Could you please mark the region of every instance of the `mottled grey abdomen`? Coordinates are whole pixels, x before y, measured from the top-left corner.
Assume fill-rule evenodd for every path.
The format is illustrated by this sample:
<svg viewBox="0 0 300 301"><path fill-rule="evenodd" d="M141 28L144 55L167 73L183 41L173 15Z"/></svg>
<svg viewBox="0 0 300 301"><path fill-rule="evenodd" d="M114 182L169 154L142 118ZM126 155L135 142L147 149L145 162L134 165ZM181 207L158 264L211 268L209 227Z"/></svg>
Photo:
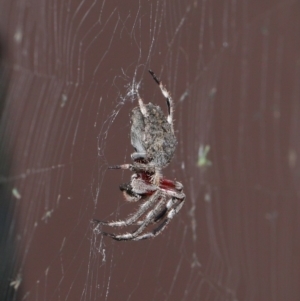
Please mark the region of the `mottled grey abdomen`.
<svg viewBox="0 0 300 301"><path fill-rule="evenodd" d="M162 168L168 165L174 155L177 143L177 140L172 130L171 126L168 122L160 107L150 103L146 105L148 115L144 116L141 112L139 107L134 108L132 112L131 143L136 152L131 155L134 160L140 158L148 161L151 166Z"/></svg>

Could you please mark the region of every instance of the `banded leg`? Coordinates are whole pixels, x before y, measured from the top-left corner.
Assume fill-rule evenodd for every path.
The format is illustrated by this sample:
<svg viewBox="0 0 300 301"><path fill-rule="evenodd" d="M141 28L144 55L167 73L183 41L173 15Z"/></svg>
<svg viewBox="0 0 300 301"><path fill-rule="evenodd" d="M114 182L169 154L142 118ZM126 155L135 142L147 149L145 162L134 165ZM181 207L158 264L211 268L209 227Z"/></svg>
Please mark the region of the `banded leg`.
<svg viewBox="0 0 300 301"><path fill-rule="evenodd" d="M148 70L151 75L156 83L158 84L161 91L163 95L166 99L168 108L168 116L167 120L168 122L171 126L172 132L174 133L173 123L174 107L174 103L172 98L170 94L167 89L163 86L162 82L160 81L152 70Z"/></svg>
<svg viewBox="0 0 300 301"><path fill-rule="evenodd" d="M145 219L138 229L132 233L126 232L128 233L117 235L109 233L104 233L103 231L103 234L109 236L114 239L119 241L124 240L135 240L144 230L153 220L158 213L162 211L162 210L165 205L166 200L164 199L163 199L159 201L159 202L155 207L155 208L148 213L145 218Z"/></svg>
<svg viewBox="0 0 300 301"><path fill-rule="evenodd" d="M145 220L137 223L141 225L137 230L132 233L127 233L119 235L105 233L109 236L114 239L119 241L124 240L134 240L136 241L149 238L152 238L160 234L166 227L177 213L180 211L184 204L185 199L170 198L166 205L166 199L161 200L156 206L156 207L147 214ZM163 218L167 211L167 217L160 223L158 227L157 227L150 232L140 234L146 229L148 225L157 221Z"/></svg>
<svg viewBox="0 0 300 301"><path fill-rule="evenodd" d="M152 196L151 196L147 202L143 203L137 211L132 215L131 215L124 220L118 221L109 222L97 220L93 221L107 226L114 227L120 227L129 226L135 223L146 211L150 209L150 208L158 199L159 201L161 197L159 196L160 192L158 189ZM105 235L112 236L108 233L102 232Z"/></svg>
<svg viewBox="0 0 300 301"><path fill-rule="evenodd" d="M150 232L145 233L134 238L132 239L136 241L137 241L150 238L153 238L157 236L161 233L163 232L163 231L167 226L176 214L180 211L184 204L185 199L183 199L175 208L171 209L167 215L166 219L163 220L159 225L159 226L154 229Z"/></svg>
<svg viewBox="0 0 300 301"><path fill-rule="evenodd" d="M155 167L147 165L148 164L138 163L134 162L134 164L126 164L110 166L107 168L112 169L128 169L132 171L137 173L142 172L155 173Z"/></svg>
<svg viewBox="0 0 300 301"><path fill-rule="evenodd" d="M148 111L145 104L144 103L142 99L139 94L138 90L136 90L137 95L138 97L138 101L141 112L142 113L144 117L148 117L149 116Z"/></svg>

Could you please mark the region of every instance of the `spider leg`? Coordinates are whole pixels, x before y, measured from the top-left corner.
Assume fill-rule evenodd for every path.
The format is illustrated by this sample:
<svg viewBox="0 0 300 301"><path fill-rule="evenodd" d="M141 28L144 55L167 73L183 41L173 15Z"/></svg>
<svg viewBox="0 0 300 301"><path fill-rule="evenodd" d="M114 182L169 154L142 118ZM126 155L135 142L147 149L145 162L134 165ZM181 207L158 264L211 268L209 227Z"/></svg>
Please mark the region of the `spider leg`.
<svg viewBox="0 0 300 301"><path fill-rule="evenodd" d="M150 173L150 174L155 173L155 167L151 166L151 165L135 162L132 164L126 164L109 166L108 169L129 169L129 170L137 173L141 172L145 172Z"/></svg>
<svg viewBox="0 0 300 301"><path fill-rule="evenodd" d="M166 199L164 198L155 206L156 207L147 214L145 219L138 229L132 233L128 233L117 235L110 233L105 233L103 232L102 234L106 235L114 239L119 241L124 240L135 240L135 238L139 236L150 223L152 223L153 219L157 216L157 214L161 212L163 207L165 206Z"/></svg>
<svg viewBox="0 0 300 301"><path fill-rule="evenodd" d="M120 189L123 193L123 195L126 201L131 202L136 202L141 200L142 196L140 194L136 193L133 191L133 187L129 184L128 183L124 183L119 186Z"/></svg>
<svg viewBox="0 0 300 301"><path fill-rule="evenodd" d="M133 161L140 159L146 160L147 158L147 153L145 152L135 152L131 154L131 157Z"/></svg>
<svg viewBox="0 0 300 301"><path fill-rule="evenodd" d="M108 233L102 233L105 235L109 236L114 239L119 241L124 240L139 240L157 236L163 231L174 216L179 212L183 205L185 201L185 196L183 193L179 193L174 191L165 191L165 193L160 201L153 210L149 211L145 218L143 222L136 222L141 226L137 230L132 233L127 233L119 235ZM165 220L157 227L151 232L140 235L145 229L149 224L154 223L160 220L164 217L167 212L168 212ZM171 196L171 199L167 199L166 196ZM151 207L147 206L149 208Z"/></svg>
<svg viewBox="0 0 300 301"><path fill-rule="evenodd" d="M152 223L156 223L163 219L165 216L167 212L168 211L166 207L162 209L161 212L159 212L155 218L152 222ZM141 221L137 221L137 222L133 224L139 226L143 224L144 221L143 220L139 220Z"/></svg>
<svg viewBox="0 0 300 301"><path fill-rule="evenodd" d="M160 180L162 179L162 175L161 168L159 167L154 167L155 171L154 175L151 178L151 182L155 185L159 186Z"/></svg>
<svg viewBox="0 0 300 301"><path fill-rule="evenodd" d="M132 215L131 215L124 220L109 222L94 220L95 221L104 225L106 225L112 227L120 227L129 226L135 223L156 201L160 198L159 194L161 193L158 189L148 200L147 202L143 203L137 211ZM107 232L101 232L105 235L111 236L114 234L105 233Z"/></svg>
<svg viewBox="0 0 300 301"><path fill-rule="evenodd" d="M161 233L163 232L163 231L167 226L176 214L180 211L184 204L185 200L186 199L184 199L180 201L180 202L176 207L171 209L168 213L166 219L163 220L159 225L159 226L154 229L150 232L145 233L134 238L132 239L136 241L137 241L150 238L153 238L157 236Z"/></svg>
<svg viewBox="0 0 300 301"><path fill-rule="evenodd" d="M122 165L113 165L108 167L108 169L128 169L132 171L133 171L133 165L131 164L124 164Z"/></svg>
<svg viewBox="0 0 300 301"><path fill-rule="evenodd" d="M186 197L184 193L180 191L175 191L162 188L159 189L167 195L175 199L177 199L181 201L183 201L185 198Z"/></svg>
<svg viewBox="0 0 300 301"><path fill-rule="evenodd" d="M149 116L148 111L145 104L144 103L142 99L139 94L138 90L136 90L136 93L138 97L138 101L141 113L142 113L144 117L148 117Z"/></svg>
<svg viewBox="0 0 300 301"><path fill-rule="evenodd" d="M172 98L170 94L167 90L163 85L161 81L160 81L152 70L148 70L151 75L156 83L158 84L163 95L166 99L168 108L168 116L167 120L170 125L171 125L172 131L174 133L173 123L174 107L174 103Z"/></svg>

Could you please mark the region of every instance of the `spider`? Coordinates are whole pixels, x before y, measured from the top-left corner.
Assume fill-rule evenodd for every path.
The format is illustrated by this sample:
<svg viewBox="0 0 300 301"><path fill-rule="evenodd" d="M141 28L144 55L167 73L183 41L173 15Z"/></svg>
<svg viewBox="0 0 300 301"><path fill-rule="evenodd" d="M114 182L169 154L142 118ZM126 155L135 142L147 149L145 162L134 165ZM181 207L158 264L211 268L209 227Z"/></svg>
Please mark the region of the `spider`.
<svg viewBox="0 0 300 301"><path fill-rule="evenodd" d="M133 163L129 164L117 165L109 167L111 169L128 169L134 172L129 183L120 185L120 189L123 193L126 201L131 202L141 202L139 209L133 214L128 216L125 220L107 222L96 220L92 220L99 224L114 227L122 227L126 226L137 225L138 227L135 231L118 235L101 231L102 234L119 241L124 240L140 240L154 237L160 234L166 227L175 215L179 212L183 205L185 200L185 195L183 192L183 185L176 181L169 180L163 177L161 170L168 165L173 158L177 143L174 133L173 122L173 101L170 95L161 82L151 70L148 71L159 86L163 95L166 99L168 110L168 115L166 119L161 108L150 103L144 104L137 90L137 93L139 106L133 109L131 119L132 123L131 130L131 143L135 151L131 156ZM158 222L158 226L147 232L147 227Z"/></svg>

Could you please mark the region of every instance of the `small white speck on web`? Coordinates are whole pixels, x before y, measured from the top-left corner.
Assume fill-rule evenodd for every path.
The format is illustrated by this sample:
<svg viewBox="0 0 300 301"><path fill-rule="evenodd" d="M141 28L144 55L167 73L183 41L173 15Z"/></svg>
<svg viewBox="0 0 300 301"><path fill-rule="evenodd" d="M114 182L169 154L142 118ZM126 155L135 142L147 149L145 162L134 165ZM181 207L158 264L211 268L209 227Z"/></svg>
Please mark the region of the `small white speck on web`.
<svg viewBox="0 0 300 301"><path fill-rule="evenodd" d="M102 262L106 262L106 256L105 249L103 247L101 254L102 252L103 259L102 257Z"/></svg>
<svg viewBox="0 0 300 301"><path fill-rule="evenodd" d="M13 196L17 199L21 199L21 195L16 187L15 186L12 190L12 192Z"/></svg>
<svg viewBox="0 0 300 301"><path fill-rule="evenodd" d="M19 200L20 198L21 200L21 196L22 197L20 193L16 187L15 186L12 190L12 193L15 198Z"/></svg>
<svg viewBox="0 0 300 301"><path fill-rule="evenodd" d="M185 91L181 96L179 99L179 102L182 102L188 97L189 93L188 91Z"/></svg>
<svg viewBox="0 0 300 301"><path fill-rule="evenodd" d="M18 289L22 281L22 277L20 273L19 273L16 278L16 279L10 282L10 286L11 286L16 290Z"/></svg>
<svg viewBox="0 0 300 301"><path fill-rule="evenodd" d="M290 168L294 168L296 167L297 159L297 153L295 149L290 149L288 153L288 160L289 166Z"/></svg>
<svg viewBox="0 0 300 301"><path fill-rule="evenodd" d="M217 88L215 87L214 87L210 90L209 94L209 98L212 99L214 98L217 92Z"/></svg>
<svg viewBox="0 0 300 301"><path fill-rule="evenodd" d="M53 208L52 210L47 210L44 215L44 216L40 219L46 223L48 222L48 218L49 220L53 212Z"/></svg>
<svg viewBox="0 0 300 301"><path fill-rule="evenodd" d="M21 30L19 29L17 29L14 35L14 38L15 42L19 44L20 43L21 43L23 36L23 34Z"/></svg>
<svg viewBox="0 0 300 301"><path fill-rule="evenodd" d="M211 195L208 193L206 193L204 198L205 202L211 202Z"/></svg>
<svg viewBox="0 0 300 301"><path fill-rule="evenodd" d="M64 237L60 248L60 253L62 251L65 245L66 237Z"/></svg>
<svg viewBox="0 0 300 301"><path fill-rule="evenodd" d="M59 106L64 107L68 99L67 95L66 94L62 94L61 97L61 105Z"/></svg>
<svg viewBox="0 0 300 301"><path fill-rule="evenodd" d="M58 205L59 205L61 197L60 193L57 198L57 202L56 200L57 204Z"/></svg>

